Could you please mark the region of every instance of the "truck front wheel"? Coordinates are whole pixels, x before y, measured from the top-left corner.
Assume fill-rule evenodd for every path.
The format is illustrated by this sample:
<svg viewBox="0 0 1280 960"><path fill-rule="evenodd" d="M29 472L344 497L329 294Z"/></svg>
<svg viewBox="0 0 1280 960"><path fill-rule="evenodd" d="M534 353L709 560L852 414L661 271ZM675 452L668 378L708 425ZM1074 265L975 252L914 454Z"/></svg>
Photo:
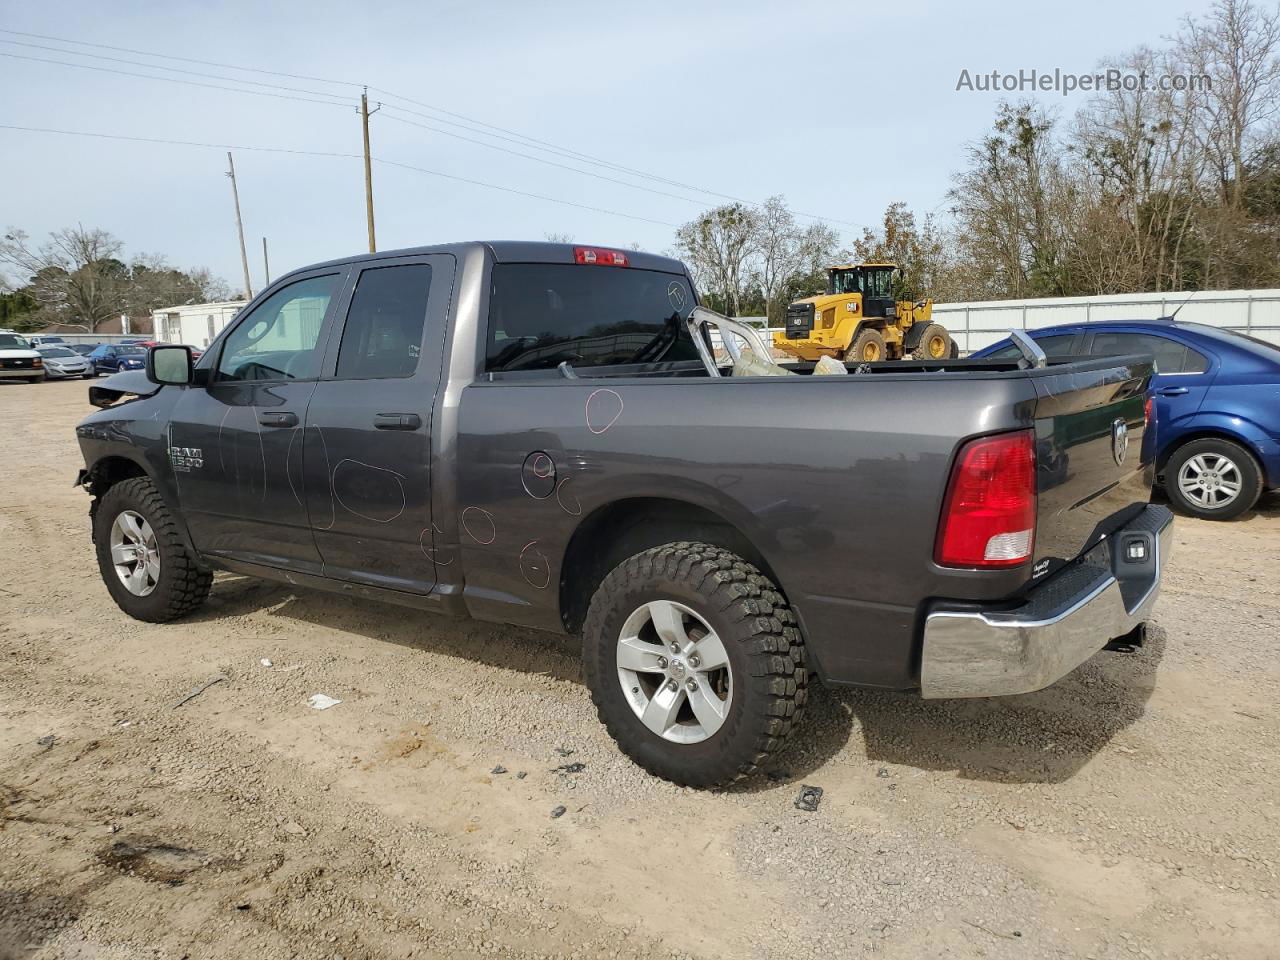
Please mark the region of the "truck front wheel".
<svg viewBox="0 0 1280 960"><path fill-rule="evenodd" d="M638 553L617 566L602 582L591 601L584 628L584 671L600 719L622 750L644 769L671 782L694 787L722 786L753 773L781 745L801 719L808 689L804 646L794 617L780 591L752 565L726 549L704 543L674 542Z"/></svg>
<svg viewBox="0 0 1280 960"><path fill-rule="evenodd" d="M212 575L185 546L169 508L151 480L146 477L135 477L115 484L102 497L94 514L94 541L101 574L110 594L119 607L131 617L148 622L167 622L191 612L203 603L210 590Z"/></svg>

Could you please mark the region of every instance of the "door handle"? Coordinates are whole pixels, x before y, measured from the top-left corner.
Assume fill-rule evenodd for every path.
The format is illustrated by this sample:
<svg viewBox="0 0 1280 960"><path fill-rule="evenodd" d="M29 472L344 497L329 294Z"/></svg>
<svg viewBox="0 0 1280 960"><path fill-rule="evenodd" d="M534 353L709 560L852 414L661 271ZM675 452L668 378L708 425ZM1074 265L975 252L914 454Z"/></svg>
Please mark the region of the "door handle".
<svg viewBox="0 0 1280 960"><path fill-rule="evenodd" d="M375 415L373 421L375 428L387 430L417 430L421 424L421 419L417 414L393 413L380 413Z"/></svg>
<svg viewBox="0 0 1280 960"><path fill-rule="evenodd" d="M1159 395L1168 397L1184 395L1189 392L1189 388L1185 387L1166 387L1157 391Z"/></svg>
<svg viewBox="0 0 1280 960"><path fill-rule="evenodd" d="M263 426L276 427L281 427L296 426L299 421L297 415L291 412L285 412L261 411L258 415L258 423Z"/></svg>

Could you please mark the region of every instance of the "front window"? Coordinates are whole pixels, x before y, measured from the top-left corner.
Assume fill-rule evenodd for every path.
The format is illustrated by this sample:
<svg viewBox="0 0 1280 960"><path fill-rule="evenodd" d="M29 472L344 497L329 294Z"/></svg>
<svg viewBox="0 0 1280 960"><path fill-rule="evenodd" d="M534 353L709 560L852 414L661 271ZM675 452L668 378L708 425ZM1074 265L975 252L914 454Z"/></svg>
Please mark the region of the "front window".
<svg viewBox="0 0 1280 960"><path fill-rule="evenodd" d="M116 348L114 352L118 355L124 356L127 355L142 355L146 353L146 348L134 345L123 345Z"/></svg>
<svg viewBox="0 0 1280 960"><path fill-rule="evenodd" d="M698 360L698 355L686 321L696 302L684 275L621 267L520 263L494 266L486 350L486 371L553 369L564 361L581 366Z"/></svg>
<svg viewBox="0 0 1280 960"><path fill-rule="evenodd" d="M0 349L30 349L30 344L26 339L20 336L12 334L0 334Z"/></svg>
<svg viewBox="0 0 1280 960"><path fill-rule="evenodd" d="M320 359L316 344L329 303L338 286L340 273L297 281L277 291L256 307L226 338L218 367L218 380L226 381L308 379L318 375Z"/></svg>
<svg viewBox="0 0 1280 960"><path fill-rule="evenodd" d="M866 270L863 286L863 292L867 297L876 298L888 298L893 296L892 269L872 269Z"/></svg>

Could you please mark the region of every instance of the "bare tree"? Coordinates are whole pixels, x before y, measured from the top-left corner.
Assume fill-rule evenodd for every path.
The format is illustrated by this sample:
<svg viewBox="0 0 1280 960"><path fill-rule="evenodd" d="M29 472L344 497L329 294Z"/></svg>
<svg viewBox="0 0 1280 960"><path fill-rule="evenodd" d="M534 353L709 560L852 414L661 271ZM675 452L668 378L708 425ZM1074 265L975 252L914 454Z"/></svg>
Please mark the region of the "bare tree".
<svg viewBox="0 0 1280 960"><path fill-rule="evenodd" d="M755 263L751 276L760 289L770 323L775 325L781 321L789 298L788 291L794 279L819 269L833 257L839 238L832 228L820 222L801 228L781 196L768 198L761 207L755 219L754 259Z"/></svg>
<svg viewBox="0 0 1280 960"><path fill-rule="evenodd" d="M1280 11L1264 10L1248 0L1217 0L1207 17L1187 18L1177 42L1185 61L1211 81L1209 88L1200 92L1203 115L1202 139L1214 161L1224 200L1236 210L1242 206L1249 154L1257 145L1257 136L1280 112Z"/></svg>
<svg viewBox="0 0 1280 960"><path fill-rule="evenodd" d="M544 232L544 240L549 243L572 243L575 239L573 235L565 232Z"/></svg>
<svg viewBox="0 0 1280 960"><path fill-rule="evenodd" d="M123 244L106 231L78 226L53 232L45 244L36 248L22 230L9 230L0 244L0 261L17 271L25 289L37 302L40 320L59 323L93 332L105 321L121 313L124 305L124 290L128 283L128 270L118 257Z"/></svg>
<svg viewBox="0 0 1280 960"><path fill-rule="evenodd" d="M861 237L854 241L853 257L862 261L888 261L897 264L901 270L895 295L902 299L915 299L928 296L935 296L944 283L949 264L946 244L936 230L932 217L927 215L918 224L915 215L904 202L893 202L886 208L880 232L865 228Z"/></svg>
<svg viewBox="0 0 1280 960"><path fill-rule="evenodd" d="M739 315L744 292L744 282L750 273L750 264L756 249L759 213L739 202L715 208L679 228L676 235L676 247L694 272L700 286L724 296L728 310Z"/></svg>

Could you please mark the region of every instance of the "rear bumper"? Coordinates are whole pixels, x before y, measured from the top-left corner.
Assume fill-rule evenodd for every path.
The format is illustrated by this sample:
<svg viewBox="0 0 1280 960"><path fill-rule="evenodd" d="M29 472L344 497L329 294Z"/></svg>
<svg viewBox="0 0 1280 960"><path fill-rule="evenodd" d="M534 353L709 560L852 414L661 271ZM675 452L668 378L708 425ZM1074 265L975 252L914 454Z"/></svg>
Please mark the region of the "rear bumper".
<svg viewBox="0 0 1280 960"><path fill-rule="evenodd" d="M921 694L927 698L987 697L1024 693L1044 688L1066 675L1115 638L1123 636L1148 619L1159 592L1161 574L1172 545L1172 514L1165 506L1149 505L1136 519L1107 538L1074 563L1037 586L1027 595L1025 602L1013 609L975 609L971 606L936 604L926 618L921 667ZM1139 540L1148 543L1149 560L1130 564L1121 555L1127 542Z"/></svg>

